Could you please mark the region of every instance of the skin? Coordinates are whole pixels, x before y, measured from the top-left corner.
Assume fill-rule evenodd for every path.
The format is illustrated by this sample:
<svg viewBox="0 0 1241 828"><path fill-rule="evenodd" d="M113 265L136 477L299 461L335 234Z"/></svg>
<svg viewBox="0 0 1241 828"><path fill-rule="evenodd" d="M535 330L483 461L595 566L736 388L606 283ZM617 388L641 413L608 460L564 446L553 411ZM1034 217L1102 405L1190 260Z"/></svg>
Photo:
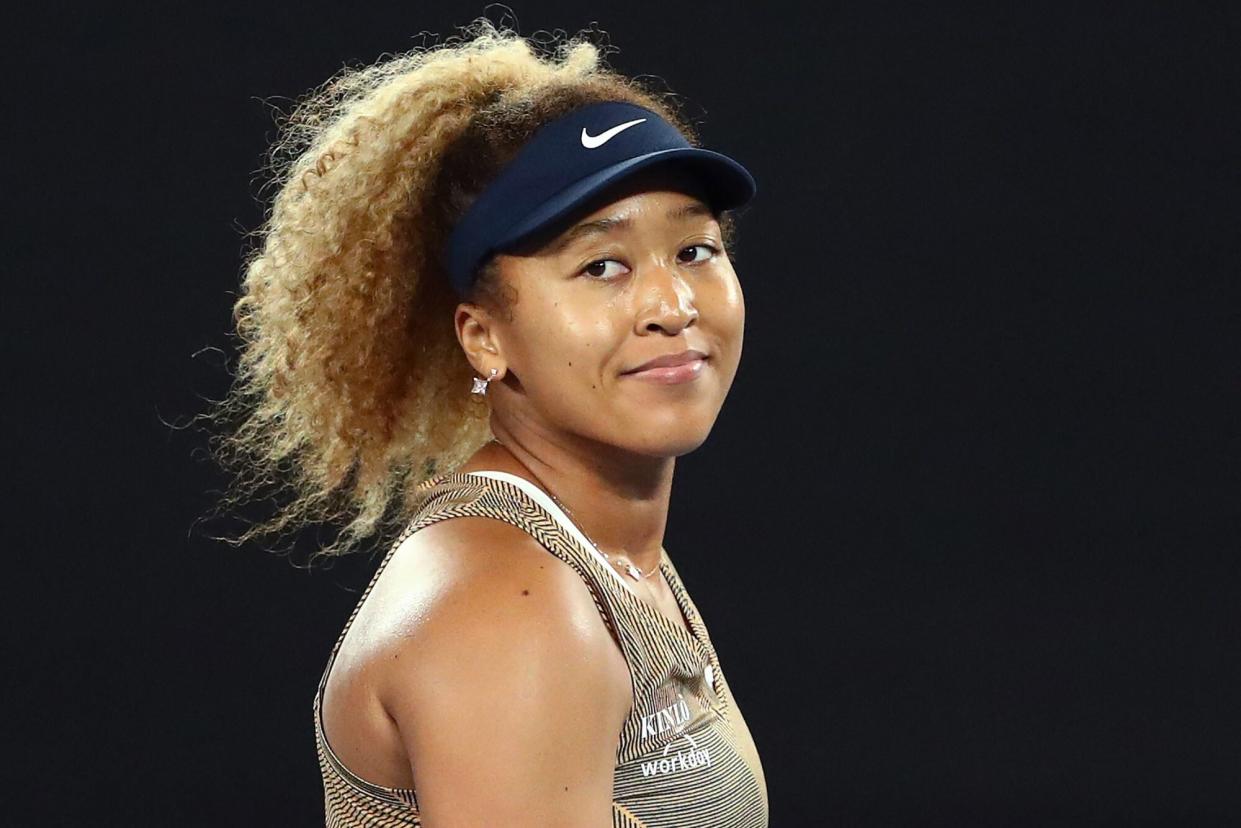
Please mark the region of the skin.
<svg viewBox="0 0 1241 828"><path fill-rule="evenodd" d="M630 669L578 575L516 526L488 518L460 517L426 526L399 546L353 622L330 673L323 700L324 729L331 747L352 772L378 785L417 788L422 822L430 828L484 824L609 827L616 740L633 703ZM668 213L705 204L695 182L672 169L646 169L599 194L552 230L498 257L502 278L519 296L508 315L464 302L456 309L455 324L461 346L479 376L498 370L488 389L493 434L502 442L485 445L458 471L501 470L526 478L555 495L599 548L650 573L660 559L676 458L705 442L737 372L744 328L744 300L715 219L704 209L670 220ZM692 348L708 354L702 374L692 382L669 386L621 375L654 357ZM685 622L665 580L659 575L624 585L679 623ZM627 218L629 223L561 245L574 226L603 219Z"/></svg>
<svg viewBox="0 0 1241 828"><path fill-rule="evenodd" d="M668 221L667 211L703 203L692 180L658 167L645 170L599 197L607 203L585 214L579 223L608 218L629 218L633 226L580 238L554 253L555 241L525 255L500 255L502 273L519 294L511 322L466 303L456 309L458 339L479 376L499 369L489 388L492 432L503 446L486 446L462 470L504 467L536 480L568 506L575 520L604 552L632 561L645 574L659 563L676 458L695 449L706 440L735 377L742 348L745 306L739 281L723 248L719 226L709 212ZM693 348L709 355L702 375L691 384L661 385L619 375L654 357Z"/></svg>

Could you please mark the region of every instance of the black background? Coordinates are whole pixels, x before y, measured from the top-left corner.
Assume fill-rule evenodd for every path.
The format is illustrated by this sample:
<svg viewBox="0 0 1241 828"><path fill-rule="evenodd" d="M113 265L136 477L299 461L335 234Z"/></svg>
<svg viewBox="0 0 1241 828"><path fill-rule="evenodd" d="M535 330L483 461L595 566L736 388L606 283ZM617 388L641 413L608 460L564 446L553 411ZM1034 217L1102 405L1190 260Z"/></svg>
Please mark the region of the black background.
<svg viewBox="0 0 1241 828"><path fill-rule="evenodd" d="M710 440L679 463L666 544L704 616L765 763L773 825L1209 825L1241 822L1241 755L1238 526L1238 173L1241 12L1189 4L908 3L609 4L512 2L520 31L605 29L619 71L658 76L688 100L708 146L739 158L756 176L760 192L741 218L737 266L748 304L742 368ZM6 825L322 825L310 700L332 643L383 550L310 572L260 549L220 545L197 523L224 481L188 420L228 387L230 305L238 285L244 234L262 221L260 168L280 109L339 69L452 36L483 4L208 4L172 8L40 6L9 31L5 166L9 588Z"/></svg>

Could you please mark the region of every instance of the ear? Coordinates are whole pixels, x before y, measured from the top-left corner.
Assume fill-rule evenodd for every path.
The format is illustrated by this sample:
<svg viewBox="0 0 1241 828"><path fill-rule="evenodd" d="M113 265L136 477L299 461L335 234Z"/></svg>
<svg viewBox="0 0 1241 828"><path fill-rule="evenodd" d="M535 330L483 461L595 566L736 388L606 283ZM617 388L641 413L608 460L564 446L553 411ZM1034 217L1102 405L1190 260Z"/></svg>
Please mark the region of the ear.
<svg viewBox="0 0 1241 828"><path fill-rule="evenodd" d="M458 340L470 363L479 375L486 377L494 367L497 371L496 380L504 375L506 366L502 349L498 337L498 326L494 318L486 308L476 304L465 302L458 304L454 314L454 324Z"/></svg>

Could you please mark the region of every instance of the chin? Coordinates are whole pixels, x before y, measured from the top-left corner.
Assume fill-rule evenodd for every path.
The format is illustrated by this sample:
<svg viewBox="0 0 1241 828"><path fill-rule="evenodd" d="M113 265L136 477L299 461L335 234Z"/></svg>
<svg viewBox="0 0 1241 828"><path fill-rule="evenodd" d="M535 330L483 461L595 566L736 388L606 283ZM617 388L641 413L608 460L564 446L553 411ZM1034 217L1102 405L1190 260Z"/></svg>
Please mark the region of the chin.
<svg viewBox="0 0 1241 828"><path fill-rule="evenodd" d="M720 411L719 401L703 399L693 402L631 404L629 400L623 408L617 408L595 420L591 430L600 441L640 456L669 458L685 455L700 447L709 437Z"/></svg>
<svg viewBox="0 0 1241 828"><path fill-rule="evenodd" d="M653 457L679 457L694 451L705 442L710 433L709 429L689 431L682 426L677 428L660 430L652 429L627 441L631 450L635 453Z"/></svg>

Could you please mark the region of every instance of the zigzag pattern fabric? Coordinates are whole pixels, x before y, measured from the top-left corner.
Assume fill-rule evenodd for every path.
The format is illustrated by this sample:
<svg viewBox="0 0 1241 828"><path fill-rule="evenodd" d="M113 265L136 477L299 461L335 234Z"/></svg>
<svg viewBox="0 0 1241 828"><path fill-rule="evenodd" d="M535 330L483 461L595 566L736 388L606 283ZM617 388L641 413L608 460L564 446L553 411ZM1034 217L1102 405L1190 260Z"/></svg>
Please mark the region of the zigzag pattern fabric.
<svg viewBox="0 0 1241 828"><path fill-rule="evenodd" d="M557 505L530 481L504 472L448 473L423 484L430 490L428 498L385 555L335 643L314 698L314 721L318 759L324 785L326 828L382 828L421 825L415 790L374 785L350 772L330 748L322 728L321 699L331 667L347 631L398 546L415 531L439 521L462 516L484 516L506 521L526 531L553 555L578 572L630 667L635 703L619 734L614 775L612 828L767 828L769 817L767 792L762 766L749 731L735 701L705 624L665 551L660 566L686 622L683 627L625 586L620 576Z"/></svg>

